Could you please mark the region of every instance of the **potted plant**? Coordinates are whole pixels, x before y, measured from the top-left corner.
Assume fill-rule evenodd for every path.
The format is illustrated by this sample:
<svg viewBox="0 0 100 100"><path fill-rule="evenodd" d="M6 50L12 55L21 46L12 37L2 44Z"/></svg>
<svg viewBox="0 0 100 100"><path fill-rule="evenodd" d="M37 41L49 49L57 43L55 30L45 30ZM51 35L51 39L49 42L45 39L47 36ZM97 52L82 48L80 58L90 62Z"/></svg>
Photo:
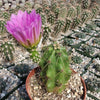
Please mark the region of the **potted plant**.
<svg viewBox="0 0 100 100"><path fill-rule="evenodd" d="M31 100L63 100L61 99L66 100L85 100L86 98L86 88L85 84L83 80L74 70L69 67L69 58L67 54L66 49L63 47L61 47L57 44L55 43L43 48L43 52L42 57L39 64L40 67L38 67L32 70L28 76L26 80L26 89L29 96Z"/></svg>

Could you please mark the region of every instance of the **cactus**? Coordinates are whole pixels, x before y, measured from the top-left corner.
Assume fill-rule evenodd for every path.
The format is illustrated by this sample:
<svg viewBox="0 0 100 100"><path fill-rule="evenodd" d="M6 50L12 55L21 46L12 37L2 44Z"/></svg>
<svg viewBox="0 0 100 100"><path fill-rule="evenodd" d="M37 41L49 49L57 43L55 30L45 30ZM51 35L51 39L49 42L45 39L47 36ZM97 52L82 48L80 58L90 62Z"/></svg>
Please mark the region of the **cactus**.
<svg viewBox="0 0 100 100"><path fill-rule="evenodd" d="M60 8L56 8L54 12L55 13L55 17L58 18L59 12L60 12L59 9Z"/></svg>
<svg viewBox="0 0 100 100"><path fill-rule="evenodd" d="M44 27L43 34L43 38L42 43L45 44L49 36L49 32L51 32L51 29L48 27Z"/></svg>
<svg viewBox="0 0 100 100"><path fill-rule="evenodd" d="M10 61L13 60L13 56L14 48L12 44L7 42L3 43L2 43L0 47L2 48L0 48L4 58L6 61Z"/></svg>
<svg viewBox="0 0 100 100"><path fill-rule="evenodd" d="M2 16L4 19L8 19L9 17L9 13L5 12L2 14Z"/></svg>
<svg viewBox="0 0 100 100"><path fill-rule="evenodd" d="M38 51L36 49L36 47L32 49L28 49L29 53L30 53L30 57L33 61L35 63L39 63L40 61L40 55Z"/></svg>
<svg viewBox="0 0 100 100"><path fill-rule="evenodd" d="M64 25L64 21L60 20L56 21L56 23L54 29L54 36L57 36L58 34L62 29Z"/></svg>
<svg viewBox="0 0 100 100"><path fill-rule="evenodd" d="M4 25L6 24L6 22L2 20L0 20L0 33L4 33L6 29Z"/></svg>
<svg viewBox="0 0 100 100"><path fill-rule="evenodd" d="M36 12L40 14L44 11L43 10L40 6L39 8L37 8Z"/></svg>
<svg viewBox="0 0 100 100"><path fill-rule="evenodd" d="M68 10L67 15L67 17L71 18L70 17L72 18L75 17L76 14L75 7L71 6Z"/></svg>
<svg viewBox="0 0 100 100"><path fill-rule="evenodd" d="M80 56L74 56L71 58L74 63L79 64L83 61Z"/></svg>
<svg viewBox="0 0 100 100"><path fill-rule="evenodd" d="M77 17L81 15L81 6L79 5L76 6Z"/></svg>
<svg viewBox="0 0 100 100"><path fill-rule="evenodd" d="M74 17L71 27L71 29L73 29L79 25L80 24L80 20L77 16L75 19Z"/></svg>
<svg viewBox="0 0 100 100"><path fill-rule="evenodd" d="M52 14L50 14L49 16L48 14L48 19L47 19L49 23L54 24L55 18L56 17Z"/></svg>
<svg viewBox="0 0 100 100"><path fill-rule="evenodd" d="M86 11L84 11L81 16L81 20L82 24L87 21L88 17L89 17L89 13Z"/></svg>
<svg viewBox="0 0 100 100"><path fill-rule="evenodd" d="M70 28L71 24L71 20L67 18L66 19L65 25L63 31L65 32Z"/></svg>
<svg viewBox="0 0 100 100"><path fill-rule="evenodd" d="M82 0L82 8L84 9L88 9L90 7L91 1L92 0Z"/></svg>
<svg viewBox="0 0 100 100"><path fill-rule="evenodd" d="M66 84L70 77L71 73L71 71L69 67L69 61L68 56L66 52L66 49L63 47L58 46L60 45L55 44L54 45L50 45L47 47L45 47L43 55L43 58L41 60L39 64L41 67L41 71L40 75L42 80L45 85L47 91L50 92L54 92L59 93L66 88Z"/></svg>
<svg viewBox="0 0 100 100"><path fill-rule="evenodd" d="M51 11L53 11L54 12L57 6L57 3L55 2L54 1L51 5Z"/></svg>
<svg viewBox="0 0 100 100"><path fill-rule="evenodd" d="M92 13L91 11L92 15L92 18L95 18L99 12L99 10L98 6L96 6L92 8Z"/></svg>
<svg viewBox="0 0 100 100"><path fill-rule="evenodd" d="M7 86L6 81L3 80L3 78L0 78L0 94L6 87Z"/></svg>
<svg viewBox="0 0 100 100"><path fill-rule="evenodd" d="M43 11L48 15L50 13L50 9L48 8L47 8Z"/></svg>
<svg viewBox="0 0 100 100"><path fill-rule="evenodd" d="M41 14L42 24L44 25L46 22L46 16L43 14Z"/></svg>

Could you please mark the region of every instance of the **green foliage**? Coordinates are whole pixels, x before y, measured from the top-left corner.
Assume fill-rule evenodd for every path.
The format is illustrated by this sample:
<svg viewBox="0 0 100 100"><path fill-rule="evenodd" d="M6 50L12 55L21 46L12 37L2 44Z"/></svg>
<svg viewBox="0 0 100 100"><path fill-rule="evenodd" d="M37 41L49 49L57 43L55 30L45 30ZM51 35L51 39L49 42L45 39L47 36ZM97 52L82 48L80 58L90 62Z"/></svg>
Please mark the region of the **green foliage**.
<svg viewBox="0 0 100 100"><path fill-rule="evenodd" d="M78 55L74 56L71 58L74 63L79 64L83 61L80 56L76 56Z"/></svg>
<svg viewBox="0 0 100 100"><path fill-rule="evenodd" d="M49 33L51 32L51 29L48 27L44 27L43 32L43 38L42 42L44 45L49 37Z"/></svg>
<svg viewBox="0 0 100 100"><path fill-rule="evenodd" d="M2 20L0 20L0 33L4 33L6 29L5 26L6 22Z"/></svg>
<svg viewBox="0 0 100 100"><path fill-rule="evenodd" d="M21 75L26 74L29 72L29 66L26 64L19 64L15 66L14 69L14 70L16 73Z"/></svg>
<svg viewBox="0 0 100 100"><path fill-rule="evenodd" d="M69 59L65 48L63 47L59 47L59 45L55 44L54 45L50 45L44 48L44 52L41 60L39 64L41 68L41 75L40 73L43 82L46 86L47 91L50 92L54 92L59 93L63 90L65 89L66 85L65 85L69 79L71 74L71 71L69 67Z"/></svg>
<svg viewBox="0 0 100 100"><path fill-rule="evenodd" d="M3 80L3 78L0 78L0 93L5 89L7 85L6 86L6 81Z"/></svg>
<svg viewBox="0 0 100 100"><path fill-rule="evenodd" d="M77 16L79 16L81 13L81 7L82 6L78 5L76 7Z"/></svg>
<svg viewBox="0 0 100 100"><path fill-rule="evenodd" d="M10 61L13 60L13 53L15 49L14 48L12 44L7 42L3 43L2 43L0 47L0 49L4 58L6 61Z"/></svg>

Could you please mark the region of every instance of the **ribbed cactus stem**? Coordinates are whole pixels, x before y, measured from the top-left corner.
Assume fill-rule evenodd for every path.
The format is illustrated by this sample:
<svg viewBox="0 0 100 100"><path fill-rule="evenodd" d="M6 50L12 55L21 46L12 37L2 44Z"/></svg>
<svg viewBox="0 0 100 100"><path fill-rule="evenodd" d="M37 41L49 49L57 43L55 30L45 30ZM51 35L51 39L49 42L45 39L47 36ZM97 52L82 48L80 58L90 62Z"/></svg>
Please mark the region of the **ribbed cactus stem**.
<svg viewBox="0 0 100 100"><path fill-rule="evenodd" d="M71 73L71 71L69 67L69 61L68 56L66 52L66 49L62 47L61 47L57 44L53 44L55 45L50 45L44 49L44 52L43 57L40 62L39 64L41 67L41 76L42 80L44 83L46 87L46 90L49 92L54 92L59 93L66 88L66 84L70 77Z"/></svg>

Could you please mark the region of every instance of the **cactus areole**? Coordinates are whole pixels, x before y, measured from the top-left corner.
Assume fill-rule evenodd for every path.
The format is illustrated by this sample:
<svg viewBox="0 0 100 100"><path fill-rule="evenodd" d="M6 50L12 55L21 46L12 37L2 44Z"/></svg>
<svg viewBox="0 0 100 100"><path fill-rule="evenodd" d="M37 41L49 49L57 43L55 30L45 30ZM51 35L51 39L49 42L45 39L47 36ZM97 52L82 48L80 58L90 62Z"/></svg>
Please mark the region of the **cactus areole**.
<svg viewBox="0 0 100 100"><path fill-rule="evenodd" d="M45 85L46 89L48 92L52 92L59 93L66 88L67 81L69 80L71 75L71 71L69 65L69 59L65 48L63 47L61 47L57 44L53 44L55 45L50 45L46 47L43 49L44 53L43 52L43 57L40 62L39 64L41 68L41 72L40 75L42 79L42 81Z"/></svg>

